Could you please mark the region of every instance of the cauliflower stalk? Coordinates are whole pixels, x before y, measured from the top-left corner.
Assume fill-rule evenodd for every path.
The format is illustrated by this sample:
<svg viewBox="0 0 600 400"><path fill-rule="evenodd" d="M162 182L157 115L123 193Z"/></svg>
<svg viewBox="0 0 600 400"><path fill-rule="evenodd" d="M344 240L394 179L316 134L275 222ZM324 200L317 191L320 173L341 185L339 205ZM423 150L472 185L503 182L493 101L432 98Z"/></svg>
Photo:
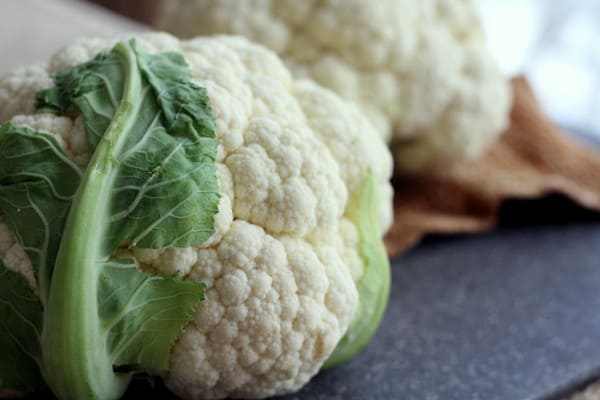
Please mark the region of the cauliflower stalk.
<svg viewBox="0 0 600 400"><path fill-rule="evenodd" d="M440 167L480 155L507 125L511 98L509 85L486 50L474 0L321 0L298 1L294 0L163 0L155 22L157 26L185 37L201 34L228 33L240 34L269 47L281 56L296 75L310 78L360 105L377 127L381 135L392 144L397 169L405 173Z"/></svg>
<svg viewBox="0 0 600 400"><path fill-rule="evenodd" d="M324 366L333 366L352 358L371 338L383 314L389 291L389 263L380 238L391 222L391 158L383 142L357 108L311 82L293 80L274 54L241 38L221 37L180 41L166 34L150 34L128 41L85 39L56 54L47 66L24 67L0 79L0 313L0 388L23 391L50 390L61 399L118 399L135 373L160 374L173 392L185 398L262 397L296 391Z"/></svg>

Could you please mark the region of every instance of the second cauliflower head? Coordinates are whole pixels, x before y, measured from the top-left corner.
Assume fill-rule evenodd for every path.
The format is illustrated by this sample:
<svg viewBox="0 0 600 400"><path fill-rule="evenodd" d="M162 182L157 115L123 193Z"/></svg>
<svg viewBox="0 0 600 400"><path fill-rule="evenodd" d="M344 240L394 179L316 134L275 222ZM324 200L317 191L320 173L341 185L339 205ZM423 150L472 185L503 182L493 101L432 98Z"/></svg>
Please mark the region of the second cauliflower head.
<svg viewBox="0 0 600 400"><path fill-rule="evenodd" d="M359 245L363 233L348 207L370 177L379 195L374 205L377 215L375 238L378 242L391 223L391 156L383 140L358 108L310 81L295 80L273 52L239 37L199 38L181 41L167 34L145 34L136 38L139 48L149 53L172 51L181 53L189 65L194 82L205 89L216 121L216 136L219 142L215 166L220 196L214 234L202 245L185 248L148 249L122 246L119 252L135 259L139 268L152 273L206 283L206 298L172 350L169 370L163 374L168 388L187 399L237 397L256 398L296 391L317 373L345 335L359 306L360 281L366 273ZM91 159L81 116L63 116L35 111L36 91L52 86L51 74L90 60L100 52L110 50L117 40L81 39L53 56L48 63L24 67L0 78L0 123L8 122L52 135L69 157L82 167ZM16 237L0 218L0 259L8 268L20 272L35 286L30 261Z"/></svg>
<svg viewBox="0 0 600 400"><path fill-rule="evenodd" d="M358 104L368 115L384 139L392 144L397 169L402 172L413 172L446 166L454 162L478 156L490 145L507 125L511 98L510 86L486 50L482 31L474 2L470 0L375 0L310 0L305 1L287 0L170 0L162 2L155 23L159 27L186 37L202 34L231 33L243 35L276 51L286 62L294 74L310 78Z"/></svg>

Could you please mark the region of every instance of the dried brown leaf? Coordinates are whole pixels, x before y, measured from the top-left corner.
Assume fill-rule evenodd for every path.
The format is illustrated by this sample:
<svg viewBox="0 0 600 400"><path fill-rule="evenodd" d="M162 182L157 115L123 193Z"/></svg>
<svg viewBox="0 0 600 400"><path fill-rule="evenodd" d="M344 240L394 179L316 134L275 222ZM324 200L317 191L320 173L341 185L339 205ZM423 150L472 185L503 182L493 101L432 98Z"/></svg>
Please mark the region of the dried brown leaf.
<svg viewBox="0 0 600 400"><path fill-rule="evenodd" d="M395 178L394 224L386 237L386 245L390 256L398 255L412 246L428 233L454 233L477 232L489 229L495 225L500 206L504 200L518 198L538 198L553 192L563 194L582 206L600 211L600 154L578 142L551 122L542 110L524 78L515 78L512 82L515 97L511 115L511 125L484 156L478 159L462 163L446 171Z"/></svg>

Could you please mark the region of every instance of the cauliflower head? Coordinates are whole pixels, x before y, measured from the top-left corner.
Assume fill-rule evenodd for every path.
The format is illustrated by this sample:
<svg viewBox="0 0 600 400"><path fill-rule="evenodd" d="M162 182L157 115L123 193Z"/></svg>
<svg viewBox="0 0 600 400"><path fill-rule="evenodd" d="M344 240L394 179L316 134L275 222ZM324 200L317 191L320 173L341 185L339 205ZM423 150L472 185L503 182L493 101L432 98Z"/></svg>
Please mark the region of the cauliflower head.
<svg viewBox="0 0 600 400"><path fill-rule="evenodd" d="M322 0L250 0L241 2L236 0L171 0L162 2L154 24L186 38L199 34L232 33L243 35L267 46L279 54L296 75L310 78L358 104L367 114L385 140L391 143L395 157L396 168L403 173L443 166L480 155L507 125L511 96L510 87L487 52L475 5L472 0L449 1L445 0Z"/></svg>
<svg viewBox="0 0 600 400"><path fill-rule="evenodd" d="M274 53L245 39L226 36L180 40L163 32L137 36L138 47L150 54L171 51L181 53L190 67L194 82L205 88L216 123L217 150L216 173L220 197L212 236L200 246L157 249L122 246L118 253L135 259L137 267L151 273L205 283L205 299L171 350L168 372L163 373L168 388L187 399L236 397L257 398L295 391L308 382L330 356L352 322L360 301L357 286L365 271L359 248L361 232L346 210L354 193L358 192L369 173L379 194L376 205L379 230L374 233L378 241L391 223L391 156L383 140L358 108L310 81L294 79ZM81 39L58 52L46 63L24 67L0 78L0 123L8 122L50 134L74 163L84 166L91 156L81 116L63 116L35 111L36 91L53 86L51 74L90 60L100 52L110 50L117 40L101 39ZM8 268L25 275L32 287L36 285L29 258L8 226L0 218L0 259Z"/></svg>

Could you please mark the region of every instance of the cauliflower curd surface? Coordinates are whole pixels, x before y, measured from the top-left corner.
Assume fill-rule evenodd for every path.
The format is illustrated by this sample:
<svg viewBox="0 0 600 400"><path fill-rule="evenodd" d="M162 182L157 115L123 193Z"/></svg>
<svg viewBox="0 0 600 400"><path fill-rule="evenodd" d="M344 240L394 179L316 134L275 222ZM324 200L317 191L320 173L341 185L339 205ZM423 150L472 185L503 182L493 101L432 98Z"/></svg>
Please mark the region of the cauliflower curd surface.
<svg viewBox="0 0 600 400"><path fill-rule="evenodd" d="M349 197L359 186L370 169L377 180L381 199L380 225L383 233L391 223L391 156L384 142L362 112L330 91L308 81L294 79L274 53L243 38L222 36L181 41L167 34L153 33L137 37L139 47L148 52L181 51L191 68L195 82L206 89L216 119L218 140L217 174L221 198L213 236L202 246L159 250L121 248L134 257L141 269L207 283L206 299L172 350L169 372L164 377L169 388L184 398L264 397L297 390L316 374L347 330L359 301L355 282L362 276L362 262L357 249L358 235L355 227L344 214ZM90 157L81 120L35 112L35 91L52 86L51 73L88 61L100 51L108 51L117 39L81 39L57 53L46 63L21 68L0 78L0 123L8 121L52 134L71 158L83 166ZM11 269L22 272L34 286L29 259L6 225L0 221L0 259Z"/></svg>
<svg viewBox="0 0 600 400"><path fill-rule="evenodd" d="M310 78L359 105L371 119L384 139L392 144L396 168L403 172L413 172L425 169L445 167L449 164L480 155L507 126L511 99L510 86L487 51L475 3L471 0L245 0L163 0L155 22L158 27L186 37L202 34L229 33L242 35L265 45L279 54L296 75Z"/></svg>

